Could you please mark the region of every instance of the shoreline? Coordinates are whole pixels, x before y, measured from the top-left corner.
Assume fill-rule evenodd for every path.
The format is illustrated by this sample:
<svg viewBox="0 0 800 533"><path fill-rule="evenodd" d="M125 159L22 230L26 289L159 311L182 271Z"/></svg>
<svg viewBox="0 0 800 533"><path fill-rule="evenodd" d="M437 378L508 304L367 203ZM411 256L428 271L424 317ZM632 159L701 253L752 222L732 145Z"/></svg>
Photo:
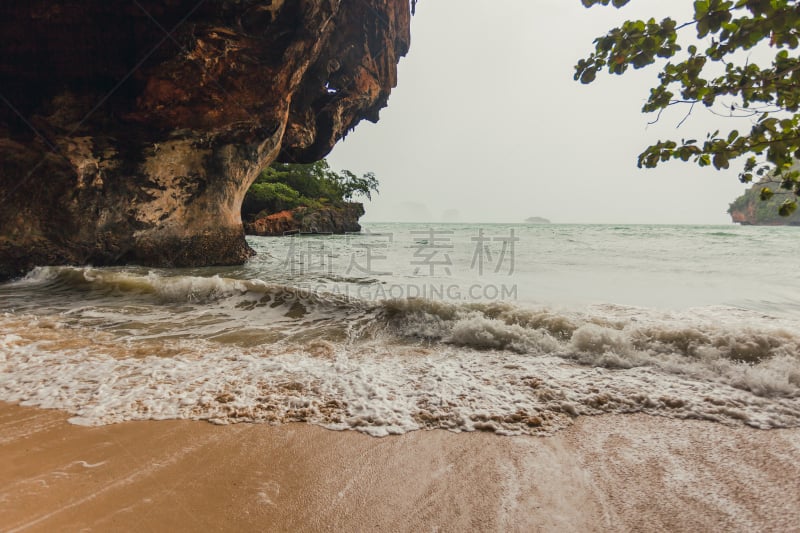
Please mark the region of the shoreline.
<svg viewBox="0 0 800 533"><path fill-rule="evenodd" d="M800 521L800 493L795 488L800 475L800 429L764 430L637 414L581 417L571 426L549 437L503 437L487 433L453 433L435 429L376 439L353 431L337 432L302 423L273 426L262 424L215 425L196 421L142 421L95 427L69 425L67 413L0 403L0 531L88 530L105 531L273 530L292 531L351 530L450 531L481 530L547 531L570 530L793 530Z"/></svg>

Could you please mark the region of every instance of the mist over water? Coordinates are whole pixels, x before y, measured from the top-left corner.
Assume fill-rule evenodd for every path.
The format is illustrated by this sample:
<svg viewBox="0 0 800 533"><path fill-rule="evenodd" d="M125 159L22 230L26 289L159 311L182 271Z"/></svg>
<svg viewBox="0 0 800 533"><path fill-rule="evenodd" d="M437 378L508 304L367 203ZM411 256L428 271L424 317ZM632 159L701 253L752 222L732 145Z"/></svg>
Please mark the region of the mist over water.
<svg viewBox="0 0 800 533"><path fill-rule="evenodd" d="M259 256L242 267L185 269L43 267L15 282L0 285L0 400L68 410L76 423L92 425L135 419L192 418L222 423L308 421L336 429L356 429L377 436L423 428L494 431L506 434L553 432L578 416L614 412L643 412L767 428L800 426L800 285L796 282L798 229L720 226L448 225L372 224L360 235L249 239Z"/></svg>

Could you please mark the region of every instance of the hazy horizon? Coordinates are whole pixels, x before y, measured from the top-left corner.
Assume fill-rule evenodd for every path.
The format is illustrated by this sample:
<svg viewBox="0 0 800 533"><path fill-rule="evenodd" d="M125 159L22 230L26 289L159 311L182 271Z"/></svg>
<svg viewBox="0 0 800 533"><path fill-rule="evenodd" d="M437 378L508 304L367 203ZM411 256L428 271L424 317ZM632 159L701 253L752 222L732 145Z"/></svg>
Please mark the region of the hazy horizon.
<svg viewBox="0 0 800 533"><path fill-rule="evenodd" d="M669 162L656 169L637 169L637 155L648 145L660 139L688 137L703 138L708 131L742 128L741 122L715 116L697 107L680 129L675 129L688 110L676 107L663 113L659 123L648 125L655 117L639 111L656 80L657 68L627 73L621 77L601 76L589 87L573 80L573 65L593 50L593 40L625 19L671 16L679 21L690 18L688 3L685 14L654 0L642 0L620 10L609 7L583 8L579 1L545 0L536 3L511 0L491 4L474 0L463 0L456 9L454 2L420 1L412 25L411 53L399 63L399 82L377 124L363 122L328 156L332 166L360 173L374 171L381 184L380 191L367 206L363 222L450 222L517 223L536 215L558 223L661 224L731 224L727 206L747 188L736 179L741 162L735 160L728 171L702 169L691 163Z"/></svg>
<svg viewBox="0 0 800 533"><path fill-rule="evenodd" d="M476 220L447 221L439 220L382 220L370 218L365 215L360 221L363 224L403 224L412 225L425 224L448 225L517 225L522 226L535 225L590 226L594 225L599 226L612 226L616 225L629 226L739 226L739 224L729 222L723 223L661 222L576 222L552 220L547 223L528 223L524 221L498 221ZM367 216L369 213L369 202L365 202L367 209Z"/></svg>

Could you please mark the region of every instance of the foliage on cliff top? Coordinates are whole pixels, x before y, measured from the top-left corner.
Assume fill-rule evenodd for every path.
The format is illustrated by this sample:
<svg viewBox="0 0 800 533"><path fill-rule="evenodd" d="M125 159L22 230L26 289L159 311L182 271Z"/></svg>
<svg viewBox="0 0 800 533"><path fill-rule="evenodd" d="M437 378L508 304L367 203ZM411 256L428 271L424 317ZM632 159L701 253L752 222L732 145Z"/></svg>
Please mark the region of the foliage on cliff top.
<svg viewBox="0 0 800 533"><path fill-rule="evenodd" d="M331 169L327 161L324 159L314 163L306 164L274 163L264 170L250 187L243 202L242 212L243 218L264 212L273 213L301 206L316 208L324 206L341 206L359 196L370 199L373 192L377 193L379 184L373 173L369 172L360 177L348 170L337 172Z"/></svg>
<svg viewBox="0 0 800 533"><path fill-rule="evenodd" d="M768 177L757 182L743 194L730 204L728 213L732 215L736 213L744 217L746 223L757 225L800 225L800 211L781 216L781 210L789 191L773 191L773 183Z"/></svg>
<svg viewBox="0 0 800 533"><path fill-rule="evenodd" d="M591 83L602 69L621 76L630 68L639 69L664 59L657 86L653 87L642 111L660 113L669 106L684 104L692 109L699 103L719 115L752 117L754 121L750 132L709 133L703 142L693 139L661 141L647 148L639 155L638 166L651 168L671 159L690 160L699 165L727 170L731 160L747 156L738 178L745 183L770 174L780 181L781 188L791 192L779 205L780 214L788 217L797 207L796 196L800 195L800 171L791 167L793 159L800 156L800 60L795 52L800 44L800 6L796 0L698 0L693 2L694 12L692 20L680 22L668 17L659 22L652 18L647 21L627 21L594 41L595 49L588 58L580 60L576 66L575 79L585 84ZM757 47L763 50L774 49L772 63L763 68L749 60L749 56L740 53ZM611 4L619 9L630 0L581 0L585 7ZM685 40L692 41L685 49L680 43Z"/></svg>

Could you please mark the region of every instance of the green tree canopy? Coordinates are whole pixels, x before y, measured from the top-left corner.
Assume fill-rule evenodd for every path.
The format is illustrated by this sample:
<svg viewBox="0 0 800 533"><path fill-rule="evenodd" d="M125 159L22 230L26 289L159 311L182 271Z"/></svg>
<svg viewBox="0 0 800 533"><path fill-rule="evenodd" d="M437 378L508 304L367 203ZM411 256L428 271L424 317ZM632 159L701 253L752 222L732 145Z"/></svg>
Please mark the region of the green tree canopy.
<svg viewBox="0 0 800 533"><path fill-rule="evenodd" d="M695 0L692 20L676 21L671 18L627 21L595 40L595 51L576 65L575 79L585 84L591 83L601 71L622 75L631 67L640 69L658 62L662 64L657 83L641 111L660 114L667 107L680 104L689 106L702 105L721 115L752 117L753 123L749 132L709 133L702 142L695 139L665 140L648 147L639 155L637 166L651 168L669 160L692 161L700 166L712 166L717 169L727 169L735 158L746 157L738 178L744 183L752 182L755 176L767 178L778 184L787 197L780 205L780 214L788 217L797 207L796 196L800 195L800 171L792 165L800 155L800 62L796 52L800 41L800 5L794 0ZM770 64L762 66L751 62L743 52L758 48L766 50L771 58ZM630 0L581 0L585 7L611 4L619 9Z"/></svg>
<svg viewBox="0 0 800 533"><path fill-rule="evenodd" d="M371 171L360 177L348 170L337 172L331 169L327 161L323 159L314 163L306 164L274 163L265 169L251 186L243 201L242 216L254 215L265 210L272 213L301 206L318 207L325 205L339 206L361 195L371 200L372 192L378 192L379 182Z"/></svg>

